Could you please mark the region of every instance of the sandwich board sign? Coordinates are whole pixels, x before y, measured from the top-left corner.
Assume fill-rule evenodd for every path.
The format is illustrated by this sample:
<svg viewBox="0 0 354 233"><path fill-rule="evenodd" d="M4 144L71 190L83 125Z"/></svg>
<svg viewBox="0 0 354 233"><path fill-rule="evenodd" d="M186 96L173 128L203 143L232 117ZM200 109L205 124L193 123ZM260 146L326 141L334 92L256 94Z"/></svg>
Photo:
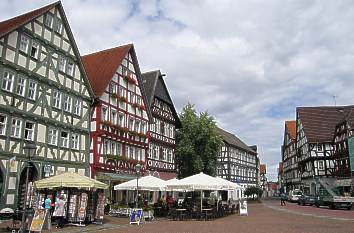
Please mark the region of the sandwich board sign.
<svg viewBox="0 0 354 233"><path fill-rule="evenodd" d="M242 198L239 202L239 215L242 216L240 215L244 215L248 216L247 201L248 200L242 200Z"/></svg>
<svg viewBox="0 0 354 233"><path fill-rule="evenodd" d="M144 219L143 214L143 213L142 209L133 209L130 217L130 224L135 224L140 225Z"/></svg>
<svg viewBox="0 0 354 233"><path fill-rule="evenodd" d="M30 232L42 232L44 223L45 223L47 216L47 211L44 209L37 209L34 214L30 227Z"/></svg>

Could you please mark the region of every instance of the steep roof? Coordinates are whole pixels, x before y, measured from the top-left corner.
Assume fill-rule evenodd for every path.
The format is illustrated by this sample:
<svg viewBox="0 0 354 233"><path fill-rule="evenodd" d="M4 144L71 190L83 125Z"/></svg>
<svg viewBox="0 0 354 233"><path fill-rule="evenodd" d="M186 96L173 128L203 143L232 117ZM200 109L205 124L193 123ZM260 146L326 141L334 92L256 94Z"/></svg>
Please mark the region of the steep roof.
<svg viewBox="0 0 354 233"><path fill-rule="evenodd" d="M82 56L82 60L87 74L95 95L99 98L104 92L111 80L116 71L121 64L125 56L133 46L132 44L125 45L109 49Z"/></svg>
<svg viewBox="0 0 354 233"><path fill-rule="evenodd" d="M29 12L10 19L0 22L0 37L2 37L7 34L16 29L26 24L48 11L55 7L56 5L61 4L59 0L56 2L48 5L38 9Z"/></svg>
<svg viewBox="0 0 354 233"><path fill-rule="evenodd" d="M217 131L226 143L227 143L231 145L239 148L245 150L254 154L258 154L248 146L235 135L228 132L218 127L217 126Z"/></svg>
<svg viewBox="0 0 354 233"><path fill-rule="evenodd" d="M295 120L293 121L287 121L285 122L287 131L289 134L291 139L294 140L296 139L296 122Z"/></svg>
<svg viewBox="0 0 354 233"><path fill-rule="evenodd" d="M128 52L130 52L134 61L134 67L136 76L141 88L141 92L145 105L149 106L145 91L142 85L141 73L139 67L137 58L133 44L129 44L89 54L82 56L82 60L87 74L95 95L96 97L100 97L104 92L110 82L116 71L121 64L124 58ZM152 119L151 110L147 107L146 109L150 122Z"/></svg>
<svg viewBox="0 0 354 233"><path fill-rule="evenodd" d="M336 125L343 120L344 115L351 111L351 109L354 109L354 106L323 106L319 107L297 107L297 116L301 121L305 135L306 135L308 142L314 142L312 143L321 142L331 142L333 138L333 135Z"/></svg>
<svg viewBox="0 0 354 233"><path fill-rule="evenodd" d="M154 107L153 106L153 101L155 96L156 97L162 100L171 106L172 113L176 121L176 127L179 128L182 126L172 100L169 94L169 92L165 83L162 75L160 71L156 70L157 71L152 71L144 73L141 75L142 81L142 85L145 90L146 95L150 108Z"/></svg>

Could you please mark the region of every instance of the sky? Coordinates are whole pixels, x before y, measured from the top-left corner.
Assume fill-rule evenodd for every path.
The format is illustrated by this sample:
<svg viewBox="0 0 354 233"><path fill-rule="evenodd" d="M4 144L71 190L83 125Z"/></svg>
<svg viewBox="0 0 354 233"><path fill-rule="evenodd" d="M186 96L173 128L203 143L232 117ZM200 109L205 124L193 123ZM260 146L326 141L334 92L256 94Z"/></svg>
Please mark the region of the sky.
<svg viewBox="0 0 354 233"><path fill-rule="evenodd" d="M194 104L197 111L205 111L214 116L220 127L236 135L248 145L257 145L261 162L267 164L268 179L276 180L278 163L281 159L280 147L283 139L285 120L294 120L296 106L347 105L354 103L354 39L353 27L354 17L354 2L349 0L334 1L330 0L246 0L206 0L202 1L126 0L64 0L62 2L81 55L129 43L134 43L142 72L159 69L166 74L165 80L178 112L188 103ZM1 0L0 5L0 20L7 19L53 2L46 0Z"/></svg>

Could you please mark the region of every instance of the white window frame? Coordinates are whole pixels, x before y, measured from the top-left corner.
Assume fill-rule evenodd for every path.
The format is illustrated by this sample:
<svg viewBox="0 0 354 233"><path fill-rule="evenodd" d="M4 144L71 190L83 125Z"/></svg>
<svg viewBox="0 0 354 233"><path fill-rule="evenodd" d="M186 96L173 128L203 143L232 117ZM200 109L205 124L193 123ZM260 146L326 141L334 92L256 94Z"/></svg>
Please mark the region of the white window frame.
<svg viewBox="0 0 354 233"><path fill-rule="evenodd" d="M27 97L32 100L36 100L37 83L35 81L31 80L29 80L28 88L28 92Z"/></svg>
<svg viewBox="0 0 354 233"><path fill-rule="evenodd" d="M25 140L29 140L32 141L34 137L34 135L35 123L30 121L25 121L24 132L24 138ZM32 124L32 128L27 128L27 123Z"/></svg>
<svg viewBox="0 0 354 233"><path fill-rule="evenodd" d="M12 118L11 127L11 137L20 138L21 138L22 121L21 119L17 118Z"/></svg>
<svg viewBox="0 0 354 233"><path fill-rule="evenodd" d="M69 148L69 132L67 131L61 131L60 134L60 146L65 148ZM63 136L63 133L67 134L66 135L66 137Z"/></svg>
<svg viewBox="0 0 354 233"><path fill-rule="evenodd" d="M40 44L38 42L34 41L32 41L31 49L30 52L30 56L33 58L38 59L39 53Z"/></svg>
<svg viewBox="0 0 354 233"><path fill-rule="evenodd" d="M117 124L117 111L113 110L111 112L111 121L114 125Z"/></svg>
<svg viewBox="0 0 354 233"><path fill-rule="evenodd" d="M61 20L57 18L55 23L54 26L54 31L59 34L62 34L63 28L63 24Z"/></svg>
<svg viewBox="0 0 354 233"><path fill-rule="evenodd" d="M6 130L7 116L2 114L0 114L0 135L4 135L6 134Z"/></svg>
<svg viewBox="0 0 354 233"><path fill-rule="evenodd" d="M55 145L56 146L58 142L58 130L53 128L49 128L48 133L48 144L53 145Z"/></svg>
<svg viewBox="0 0 354 233"><path fill-rule="evenodd" d="M120 113L122 112L118 113L118 122L119 126L124 127L124 120L125 118L124 113Z"/></svg>
<svg viewBox="0 0 354 233"><path fill-rule="evenodd" d="M73 109L73 113L78 116L80 116L81 112L81 101L78 99L74 99Z"/></svg>
<svg viewBox="0 0 354 233"><path fill-rule="evenodd" d="M66 59L64 56L59 56L58 59L58 70L62 72L65 72L67 60Z"/></svg>
<svg viewBox="0 0 354 233"><path fill-rule="evenodd" d="M60 109L61 107L61 101L62 93L56 90L54 90L53 93L53 107Z"/></svg>
<svg viewBox="0 0 354 233"><path fill-rule="evenodd" d="M64 111L69 112L71 112L72 102L72 97L68 95L64 95Z"/></svg>
<svg viewBox="0 0 354 233"><path fill-rule="evenodd" d="M14 81L15 75L15 74L6 70L5 70L3 74L2 85L2 89L6 91L12 92L13 88Z"/></svg>
<svg viewBox="0 0 354 233"><path fill-rule="evenodd" d="M21 96L25 96L25 93L26 81L25 77L21 76L18 76L17 81L16 90L16 94Z"/></svg>
<svg viewBox="0 0 354 233"><path fill-rule="evenodd" d="M53 27L54 15L53 15L49 13L48 12L45 16L44 23L45 25L51 28ZM47 20L50 19L50 21Z"/></svg>
<svg viewBox="0 0 354 233"><path fill-rule="evenodd" d="M80 135L78 134L72 133L71 138L71 148L75 150L79 150L80 146Z"/></svg>
<svg viewBox="0 0 354 233"><path fill-rule="evenodd" d="M103 121L108 121L108 107L106 106L102 106L101 111L101 117Z"/></svg>
<svg viewBox="0 0 354 233"><path fill-rule="evenodd" d="M29 47L30 39L29 37L23 34L20 37L20 49L19 47L20 51L21 51L27 54L28 52Z"/></svg>
<svg viewBox="0 0 354 233"><path fill-rule="evenodd" d="M75 75L74 74L75 67L75 63L72 61L68 60L67 62L66 60L66 73L71 76Z"/></svg>

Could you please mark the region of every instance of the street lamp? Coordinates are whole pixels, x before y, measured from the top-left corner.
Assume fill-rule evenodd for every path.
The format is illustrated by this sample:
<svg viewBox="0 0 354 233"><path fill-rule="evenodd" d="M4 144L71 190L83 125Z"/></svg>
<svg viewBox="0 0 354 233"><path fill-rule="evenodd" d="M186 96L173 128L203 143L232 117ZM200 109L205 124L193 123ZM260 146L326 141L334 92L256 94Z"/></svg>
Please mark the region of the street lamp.
<svg viewBox="0 0 354 233"><path fill-rule="evenodd" d="M141 168L141 164L138 163L135 168L136 169L137 181L136 197L136 208L138 208L138 186L139 188L138 184L138 180Z"/></svg>
<svg viewBox="0 0 354 233"><path fill-rule="evenodd" d="M34 142L26 142L26 143L23 148L25 154L27 159L27 164L25 190L25 194L23 210L22 215L21 227L21 231L22 233L26 232L25 221L26 223L27 206L26 204L28 187L29 179L29 171L31 166L30 165L31 159L35 154L37 148Z"/></svg>

